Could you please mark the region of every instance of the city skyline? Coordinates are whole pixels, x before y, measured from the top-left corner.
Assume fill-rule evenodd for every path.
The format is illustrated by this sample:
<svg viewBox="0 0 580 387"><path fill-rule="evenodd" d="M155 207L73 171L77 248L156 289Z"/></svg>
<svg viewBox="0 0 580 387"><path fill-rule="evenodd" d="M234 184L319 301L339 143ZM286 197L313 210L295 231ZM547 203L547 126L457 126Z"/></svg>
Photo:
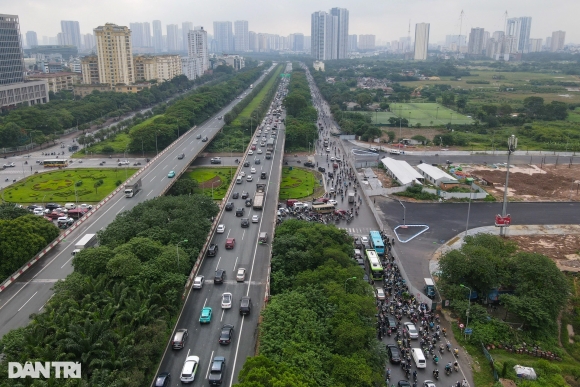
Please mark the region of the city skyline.
<svg viewBox="0 0 580 387"><path fill-rule="evenodd" d="M127 26L131 23L161 21L164 34L167 25L176 24L180 26L186 21L191 21L196 25L212 26L214 21L248 20L252 31L283 35L295 33L310 34L310 15L315 11L340 7L350 9L349 29L351 33L376 35L377 42L386 42L407 35L409 20L412 26L420 22L430 23L430 42L442 42L446 35L459 34L460 24L459 14L464 11L462 34L469 34L471 28L481 27L488 31L504 30L506 8L509 18L531 17L534 21L529 38L544 39L557 30L566 31L566 43L580 42L580 31L575 26L573 18L574 12L560 12L568 6L570 11L575 10L571 0L560 2L559 7L550 7L537 0L528 1L514 0L509 3L491 0L482 4L467 4L458 0L439 0L426 6L420 1L409 4L404 2L394 7L392 5L369 3L367 7L352 8L353 3L346 1L323 1L315 5L299 0L283 8L275 3L258 1L251 9L230 0L216 0L213 7L201 9L183 0L176 0L167 5L141 1L142 7L135 7L136 1L122 0L103 0L99 5L83 4L73 7L65 6L64 0L56 0L48 4L33 0L24 0L17 3L7 4L4 8L4 13L20 15L21 31L36 31L40 43L43 36L55 37L61 31L60 20L79 20L81 34L89 33L95 28L108 22ZM389 14L389 23L384 23L384 16ZM63 8L57 6L62 2Z"/></svg>

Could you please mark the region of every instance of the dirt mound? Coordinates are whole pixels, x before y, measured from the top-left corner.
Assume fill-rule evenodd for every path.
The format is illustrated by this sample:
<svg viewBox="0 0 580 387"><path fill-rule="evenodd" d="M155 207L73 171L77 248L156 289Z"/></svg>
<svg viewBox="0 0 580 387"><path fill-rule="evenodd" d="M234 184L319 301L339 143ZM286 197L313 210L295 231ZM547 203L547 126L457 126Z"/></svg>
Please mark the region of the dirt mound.
<svg viewBox="0 0 580 387"><path fill-rule="evenodd" d="M537 253L545 255L552 259L562 271L580 271L580 235L576 234L570 234L568 235L540 235L518 236L510 236L509 239L515 241L522 250L533 253Z"/></svg>

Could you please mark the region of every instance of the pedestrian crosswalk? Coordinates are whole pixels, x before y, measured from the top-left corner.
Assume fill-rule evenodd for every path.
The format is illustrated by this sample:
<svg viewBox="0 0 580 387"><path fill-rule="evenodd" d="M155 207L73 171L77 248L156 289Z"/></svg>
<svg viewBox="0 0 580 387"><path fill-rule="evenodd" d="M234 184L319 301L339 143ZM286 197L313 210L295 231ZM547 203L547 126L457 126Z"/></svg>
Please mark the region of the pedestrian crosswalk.
<svg viewBox="0 0 580 387"><path fill-rule="evenodd" d="M355 236L364 235L368 235L371 230L371 228L369 227L355 228L349 227L338 226L338 228L344 229L351 235Z"/></svg>

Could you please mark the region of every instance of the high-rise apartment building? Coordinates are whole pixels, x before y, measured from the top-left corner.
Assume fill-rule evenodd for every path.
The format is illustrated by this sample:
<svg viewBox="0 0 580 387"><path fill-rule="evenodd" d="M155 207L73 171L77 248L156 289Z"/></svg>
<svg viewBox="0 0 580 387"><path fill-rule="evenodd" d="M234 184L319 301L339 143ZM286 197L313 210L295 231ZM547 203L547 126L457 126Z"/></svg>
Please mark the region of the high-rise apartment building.
<svg viewBox="0 0 580 387"><path fill-rule="evenodd" d="M34 46L38 46L38 42L37 33L34 31L27 31L26 34L26 38L27 46L30 47Z"/></svg>
<svg viewBox="0 0 580 387"><path fill-rule="evenodd" d="M179 28L177 24L169 24L166 26L167 30L167 51L170 52L174 52L178 51L180 47L179 42Z"/></svg>
<svg viewBox="0 0 580 387"><path fill-rule="evenodd" d="M414 60L427 60L427 55L429 39L430 23L416 23L415 37Z"/></svg>
<svg viewBox="0 0 580 387"><path fill-rule="evenodd" d="M551 44L552 38L551 36L547 36L545 42L545 51L551 51Z"/></svg>
<svg viewBox="0 0 580 387"><path fill-rule="evenodd" d="M188 50L188 35L191 30L194 30L193 23L191 22L182 22L182 30L181 28L182 36L182 50L187 52Z"/></svg>
<svg viewBox="0 0 580 387"><path fill-rule="evenodd" d="M81 60L82 84L100 84L99 71L99 66L98 59L97 55L87 55L89 56L82 57Z"/></svg>
<svg viewBox="0 0 580 387"><path fill-rule="evenodd" d="M89 33L83 35L83 39L84 49L88 51L91 51L95 49L96 41L94 35L95 34Z"/></svg>
<svg viewBox="0 0 580 387"><path fill-rule="evenodd" d="M10 108L22 103L30 105L45 103L49 101L47 80L29 81L24 83L24 72L25 70L18 16L14 15L0 14L0 111Z"/></svg>
<svg viewBox="0 0 580 387"><path fill-rule="evenodd" d="M151 31L151 27L149 22L145 22L143 23L142 24L142 39L143 47L149 47L149 48L153 47L152 40Z"/></svg>
<svg viewBox="0 0 580 387"><path fill-rule="evenodd" d="M300 33L296 33L295 35L294 33L294 38L292 44L292 50L296 52L300 52L304 51L304 41L305 39L304 34Z"/></svg>
<svg viewBox="0 0 580 387"><path fill-rule="evenodd" d="M446 35L445 43L446 47L450 49L453 45L458 48L463 47L467 47L467 37L464 35Z"/></svg>
<svg viewBox="0 0 580 387"><path fill-rule="evenodd" d="M134 57L135 78L137 82L155 80L159 83L162 83L170 80L179 75L183 74L182 67L182 62L179 55L163 55L153 56L139 55Z"/></svg>
<svg viewBox="0 0 580 387"><path fill-rule="evenodd" d="M145 47L144 44L144 38L143 23L130 23L132 46L133 48L140 47Z"/></svg>
<svg viewBox="0 0 580 387"><path fill-rule="evenodd" d="M311 36L306 36L305 34L304 39L304 51L306 52L310 52L311 50Z"/></svg>
<svg viewBox="0 0 580 387"><path fill-rule="evenodd" d="M152 41L155 52L162 52L164 47L163 42L163 40L162 25L160 20L153 20L152 24L153 36L153 41Z"/></svg>
<svg viewBox="0 0 580 387"><path fill-rule="evenodd" d="M542 47L543 39L530 39L529 47L529 51L530 53L535 52L540 52L542 51Z"/></svg>
<svg viewBox="0 0 580 387"><path fill-rule="evenodd" d="M207 32L201 27L201 28L190 31L188 35L188 56L192 58L196 58L200 72L197 76L201 76L206 71L209 69L209 60L208 41Z"/></svg>
<svg viewBox="0 0 580 387"><path fill-rule="evenodd" d="M529 45L529 39L530 35L532 18L530 17L520 17L516 18L510 18L507 20L506 31L506 36L510 36L514 38L509 40L512 45L506 47L506 51L508 50L510 51L505 53L523 53L527 52Z"/></svg>
<svg viewBox="0 0 580 387"><path fill-rule="evenodd" d="M107 23L94 29L96 40L98 63L99 79L100 83L113 85L122 84L128 85L135 82L135 76L133 59L132 55L131 32L129 28L125 26L120 26L111 23Z"/></svg>
<svg viewBox="0 0 580 387"><path fill-rule="evenodd" d="M255 52L259 51L258 50L258 38L257 34L253 31L249 31L248 33L249 39L249 50Z"/></svg>
<svg viewBox="0 0 580 387"><path fill-rule="evenodd" d="M337 48L333 50L336 52L336 58L332 59L343 59L347 58L348 48L349 17L349 11L344 8L331 8L330 13L333 17L333 23L335 24L334 28L333 45Z"/></svg>
<svg viewBox="0 0 580 387"><path fill-rule="evenodd" d="M376 36L374 35L370 35L366 34L368 35L358 35L358 49L361 51L375 50Z"/></svg>
<svg viewBox="0 0 580 387"><path fill-rule="evenodd" d="M468 54L473 55L482 55L484 47L483 45L484 41L484 32L485 32L483 28L472 28L469 35L468 50Z"/></svg>
<svg viewBox="0 0 580 387"><path fill-rule="evenodd" d="M349 35L348 39L349 41L348 45L349 49L349 52L354 52L358 51L358 35L354 34L350 35Z"/></svg>
<svg viewBox="0 0 580 387"><path fill-rule="evenodd" d="M552 52L556 52L562 50L563 50L565 42L565 31L555 31L552 33L550 51Z"/></svg>
<svg viewBox="0 0 580 387"><path fill-rule="evenodd" d="M62 36L61 40L63 45L72 45L77 47L78 49L82 49L81 40L80 27L78 21L61 21L61 30Z"/></svg>
<svg viewBox="0 0 580 387"><path fill-rule="evenodd" d="M214 34L214 39L216 43L215 51L219 53L229 53L234 51L233 44L234 44L232 27L232 23L228 21L221 22L213 22Z"/></svg>
<svg viewBox="0 0 580 387"><path fill-rule="evenodd" d="M248 21L240 20L234 22L234 30L235 52L245 52L249 51L249 40Z"/></svg>
<svg viewBox="0 0 580 387"><path fill-rule="evenodd" d="M486 50L486 56L494 59L499 60L504 52L503 51L505 36L504 31L495 31L487 42L485 50Z"/></svg>

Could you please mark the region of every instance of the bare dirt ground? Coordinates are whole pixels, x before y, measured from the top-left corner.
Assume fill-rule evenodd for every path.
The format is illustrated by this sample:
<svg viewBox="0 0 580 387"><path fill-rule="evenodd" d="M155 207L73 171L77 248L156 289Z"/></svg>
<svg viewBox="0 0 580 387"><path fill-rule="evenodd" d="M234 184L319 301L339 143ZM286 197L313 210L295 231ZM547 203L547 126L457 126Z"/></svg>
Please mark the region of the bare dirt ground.
<svg viewBox="0 0 580 387"><path fill-rule="evenodd" d="M536 164L529 166L522 166L510 167L508 197L512 200L521 201L525 200L534 201L580 201L580 165L572 165L570 169L567 165L544 165L541 170ZM495 169L484 166L462 166L464 172L480 180L484 180L488 184L481 186L499 200L503 199L506 171L504 167Z"/></svg>
<svg viewBox="0 0 580 387"><path fill-rule="evenodd" d="M518 236L510 236L509 239L515 241L522 250L529 252L537 253L545 255L555 261L560 270L569 271L580 272L580 234L570 234L568 235L540 235Z"/></svg>
<svg viewBox="0 0 580 387"><path fill-rule="evenodd" d="M381 183L383 188L390 188L396 186L398 185L394 183L393 179L388 176L387 175L384 169L376 168L371 168L373 172L374 172Z"/></svg>

